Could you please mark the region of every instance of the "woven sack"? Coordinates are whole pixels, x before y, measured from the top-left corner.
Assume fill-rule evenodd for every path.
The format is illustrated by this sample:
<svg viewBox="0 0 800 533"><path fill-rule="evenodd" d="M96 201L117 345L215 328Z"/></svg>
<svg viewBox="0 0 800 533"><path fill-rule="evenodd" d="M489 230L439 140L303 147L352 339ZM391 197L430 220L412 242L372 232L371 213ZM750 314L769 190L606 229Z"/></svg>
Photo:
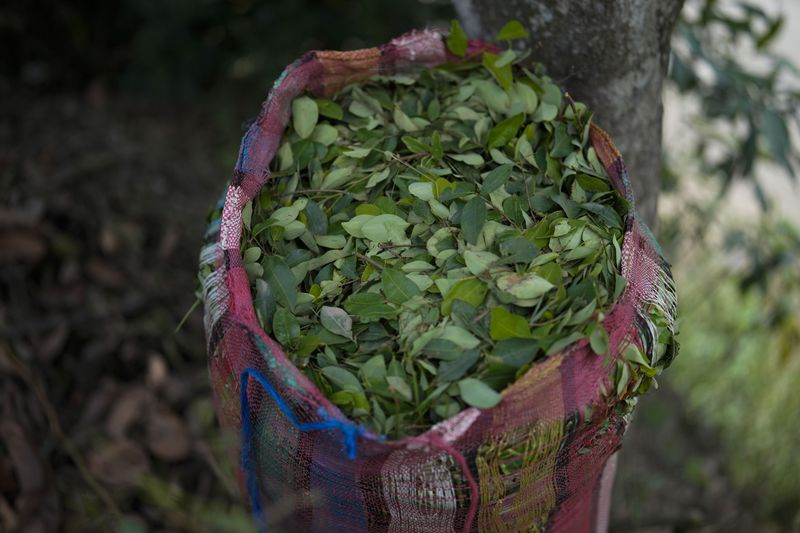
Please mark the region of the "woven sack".
<svg viewBox="0 0 800 533"><path fill-rule="evenodd" d="M455 60L436 31L406 34L378 48L348 52L312 51L286 68L275 83L258 116L244 136L229 187L219 205L222 215L210 223L200 260L204 294L207 347L216 409L223 426L242 432L241 463L243 483L259 527L282 531L388 531L425 533L459 531L531 531L582 532L605 531L616 456L633 402L630 389L615 391L612 377L625 347L633 343L649 356L659 333L648 312L656 307L673 328L676 303L670 271L652 237L632 207L626 219L621 269L628 286L603 321L610 343L609 356L597 356L583 339L535 365L502 393L502 401L492 409L468 408L417 436L391 441L374 434L345 417L289 360L277 342L265 334L257 320L240 249L243 206L256 196L269 177L269 165L278 148L290 115L291 101L305 91L328 97L343 87L376 74L392 74ZM604 130L592 125L590 140L616 189L633 204L632 191L622 159ZM468 53L478 53L491 45L471 40ZM514 465L512 474L504 474L501 465ZM666 365L674 354L667 353L661 361Z"/></svg>

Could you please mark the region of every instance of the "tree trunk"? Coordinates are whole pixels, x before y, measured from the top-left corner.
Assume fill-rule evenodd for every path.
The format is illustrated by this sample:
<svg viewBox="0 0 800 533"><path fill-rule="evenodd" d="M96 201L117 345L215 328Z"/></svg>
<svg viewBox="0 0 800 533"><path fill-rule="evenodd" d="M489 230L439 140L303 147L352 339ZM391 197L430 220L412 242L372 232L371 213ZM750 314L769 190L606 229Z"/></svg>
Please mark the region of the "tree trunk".
<svg viewBox="0 0 800 533"><path fill-rule="evenodd" d="M595 113L595 122L609 132L625 160L634 189L637 209L651 228L655 222L661 171L662 87L668 64L670 35L684 0L505 0L453 0L462 23L469 35L491 39L508 20L518 19L529 32L533 60L543 63L551 77L576 99L587 103Z"/></svg>

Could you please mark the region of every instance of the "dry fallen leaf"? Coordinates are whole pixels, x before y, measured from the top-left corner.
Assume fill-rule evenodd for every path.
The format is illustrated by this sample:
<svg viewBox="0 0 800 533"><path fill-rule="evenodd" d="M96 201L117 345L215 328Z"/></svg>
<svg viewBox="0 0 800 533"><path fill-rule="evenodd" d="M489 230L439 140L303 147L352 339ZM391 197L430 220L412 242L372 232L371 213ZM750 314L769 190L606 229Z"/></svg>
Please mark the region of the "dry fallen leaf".
<svg viewBox="0 0 800 533"><path fill-rule="evenodd" d="M178 461L186 458L191 450L191 439L188 431L182 420L172 413L163 412L154 413L148 417L147 428L147 445L151 452L158 458L169 461Z"/></svg>
<svg viewBox="0 0 800 533"><path fill-rule="evenodd" d="M131 387L119 396L111 409L106 422L106 430L111 437L118 439L125 439L130 427L147 416L148 406L153 399L150 391L142 387Z"/></svg>
<svg viewBox="0 0 800 533"><path fill-rule="evenodd" d="M158 389L165 385L169 378L169 370L166 362L163 356L157 353L152 353L148 358L146 382L148 386L154 389Z"/></svg>
<svg viewBox="0 0 800 533"><path fill-rule="evenodd" d="M92 474L102 481L110 484L129 485L136 484L149 469L149 461L143 449L132 441L124 440L109 443L88 456L89 468Z"/></svg>
<svg viewBox="0 0 800 533"><path fill-rule="evenodd" d="M34 263L42 259L47 251L46 239L37 232L29 230L14 230L0 233L0 248L3 252L0 256L0 262L15 262Z"/></svg>

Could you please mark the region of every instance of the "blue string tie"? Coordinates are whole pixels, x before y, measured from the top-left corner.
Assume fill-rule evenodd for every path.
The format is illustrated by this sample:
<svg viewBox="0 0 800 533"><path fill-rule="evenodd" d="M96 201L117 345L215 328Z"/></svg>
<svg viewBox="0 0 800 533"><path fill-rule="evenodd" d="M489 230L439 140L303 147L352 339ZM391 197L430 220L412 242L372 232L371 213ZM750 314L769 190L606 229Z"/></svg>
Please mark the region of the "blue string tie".
<svg viewBox="0 0 800 533"><path fill-rule="evenodd" d="M289 421L301 432L313 431L337 430L342 434L344 447L348 458L352 461L358 457L357 440L359 436L373 440L383 440L383 436L377 437L371 434L363 427L352 422L333 419L321 406L317 412L321 421L305 423L299 421L290 407L270 383L256 368L246 368L240 375L240 399L242 424L241 428L242 436L241 464L246 476L246 485L254 518L259 526L259 532L266 532L266 523L264 514L261 504L259 483L253 453L253 429L251 421L248 395L247 391L250 378L254 379L267 391Z"/></svg>

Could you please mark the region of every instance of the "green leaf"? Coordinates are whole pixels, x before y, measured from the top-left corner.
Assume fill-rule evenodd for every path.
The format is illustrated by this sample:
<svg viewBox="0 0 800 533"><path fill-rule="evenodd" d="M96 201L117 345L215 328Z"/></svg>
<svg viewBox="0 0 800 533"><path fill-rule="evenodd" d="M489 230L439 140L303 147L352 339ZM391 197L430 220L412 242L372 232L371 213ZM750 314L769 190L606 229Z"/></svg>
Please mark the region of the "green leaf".
<svg viewBox="0 0 800 533"><path fill-rule="evenodd" d="M524 39L528 38L529 34L524 28L520 22L516 20L512 20L505 24L494 38L499 41L505 41L519 39Z"/></svg>
<svg viewBox="0 0 800 533"><path fill-rule="evenodd" d="M557 121L554 126L554 139L553 146L550 152L551 157L562 158L572 153L573 149L570 135L569 135L566 124Z"/></svg>
<svg viewBox="0 0 800 533"><path fill-rule="evenodd" d="M269 219L273 224L285 227L292 222L296 220L300 212L300 211L296 206L292 205L293 206L287 206L276 209L271 215Z"/></svg>
<svg viewBox="0 0 800 533"><path fill-rule="evenodd" d="M789 133L784 120L782 116L776 112L770 109L764 109L761 114L761 128L766 138L770 152L775 160L783 164L791 174L793 173L791 165L786 156L790 147L789 140Z"/></svg>
<svg viewBox="0 0 800 533"><path fill-rule="evenodd" d="M290 146L293 154L294 166L301 169L306 168L311 160L315 157L316 149L316 143L309 138L301 139Z"/></svg>
<svg viewBox="0 0 800 533"><path fill-rule="evenodd" d="M484 160L482 156L476 153L465 153L461 154L448 154L448 157L457 161L460 161L468 165L475 167L479 167L484 164Z"/></svg>
<svg viewBox="0 0 800 533"><path fill-rule="evenodd" d="M418 198L426 202L434 199L435 196L434 191L434 183L430 182L418 182L409 184L408 189L409 193Z"/></svg>
<svg viewBox="0 0 800 533"><path fill-rule="evenodd" d="M593 202L588 202L580 205L580 208L598 215L603 222L610 227L622 230L623 226L622 218L617 211L610 206L605 204L601 204Z"/></svg>
<svg viewBox="0 0 800 533"><path fill-rule="evenodd" d="M561 90L556 84L550 83L546 83L542 85L543 94L542 97L542 102L550 104L556 107L556 108L560 108L562 101L563 95Z"/></svg>
<svg viewBox="0 0 800 533"><path fill-rule="evenodd" d="M519 113L502 121L489 131L487 139L487 150L502 147L516 137L518 131L525 119L525 113Z"/></svg>
<svg viewBox="0 0 800 533"><path fill-rule="evenodd" d="M466 378L458 382L459 390L460 395L464 402L473 407L481 409L487 409L496 406L503 397L490 387L478 379L472 378Z"/></svg>
<svg viewBox="0 0 800 533"><path fill-rule="evenodd" d="M598 324L596 326L589 336L590 346L595 353L599 355L604 355L608 353L609 347L609 339L606 331L602 324Z"/></svg>
<svg viewBox="0 0 800 533"><path fill-rule="evenodd" d="M348 338L352 338L352 318L342 309L337 307L327 306L322 306L320 310L320 322L324 328L333 333Z"/></svg>
<svg viewBox="0 0 800 533"><path fill-rule="evenodd" d="M496 65L500 57L495 54L488 52L484 52L483 56L482 63L490 72L503 89L508 90L511 88L513 81L513 73L511 64L506 64L500 67Z"/></svg>
<svg viewBox="0 0 800 533"><path fill-rule="evenodd" d="M386 381L389 386L389 390L396 392L405 400L409 402L413 400L412 392L410 387L403 378L395 376L386 376Z"/></svg>
<svg viewBox="0 0 800 533"><path fill-rule="evenodd" d="M361 367L359 371L363 380L368 384L376 384L381 382L386 375L387 369L383 355L375 355L366 361Z"/></svg>
<svg viewBox="0 0 800 533"><path fill-rule="evenodd" d="M256 263L244 263L244 269L247 274L249 280L252 283L257 279L263 276L263 268L260 264Z"/></svg>
<svg viewBox="0 0 800 533"><path fill-rule="evenodd" d="M413 153L425 153L429 151L429 147L417 139L410 136L405 135L401 137L402 141L408 149L410 151Z"/></svg>
<svg viewBox="0 0 800 533"><path fill-rule="evenodd" d="M615 391L617 395L621 397L625 391L627 387L630 380L630 366L623 361L619 360L617 361L616 378L616 384Z"/></svg>
<svg viewBox="0 0 800 533"><path fill-rule="evenodd" d="M574 332L567 336L558 339L552 344L547 348L546 355L552 355L557 353L561 351L576 342L584 338L584 334L578 331L579 332Z"/></svg>
<svg viewBox="0 0 800 533"><path fill-rule="evenodd" d="M471 368L477 363L480 357L480 351L477 349L460 350L460 354L457 358L447 361L443 361L438 367L437 375L438 379L445 382L459 380Z"/></svg>
<svg viewBox="0 0 800 533"><path fill-rule="evenodd" d="M487 252L466 250L463 255L467 268L474 276L479 276L483 273L494 263L500 258L493 253Z"/></svg>
<svg viewBox="0 0 800 533"><path fill-rule="evenodd" d="M597 301L593 299L591 301L578 311L574 313L572 317L566 325L578 325L583 324L589 320L592 316L597 306Z"/></svg>
<svg viewBox="0 0 800 533"><path fill-rule="evenodd" d="M408 132L414 132L419 130L419 127L401 110L399 106L395 106L393 113L393 119L395 124L402 130Z"/></svg>
<svg viewBox="0 0 800 533"><path fill-rule="evenodd" d="M296 351L296 356L303 358L308 357L312 353L322 344L322 340L318 336L312 335L306 335L301 337L300 337Z"/></svg>
<svg viewBox="0 0 800 533"><path fill-rule="evenodd" d="M440 338L454 343L464 349L471 349L476 347L480 344L480 340L475 337L464 328L452 325L447 325L441 332Z"/></svg>
<svg viewBox="0 0 800 533"><path fill-rule="evenodd" d="M627 345L623 351L623 358L636 364L649 368L650 364L645 358L643 354L635 344L631 343L632 344Z"/></svg>
<svg viewBox="0 0 800 533"><path fill-rule="evenodd" d="M308 230L315 235L325 235L328 230L328 219L324 212L317 203L309 199L304 209L306 217Z"/></svg>
<svg viewBox="0 0 800 533"><path fill-rule="evenodd" d="M278 307L274 314L272 325L272 330L278 342L285 348L292 346L296 340L300 337L300 327L298 322L294 315L286 309L282 307Z"/></svg>
<svg viewBox="0 0 800 533"><path fill-rule="evenodd" d="M514 314L501 307L493 307L491 310L490 327L490 335L493 340L501 340L513 338L530 338L531 334L528 322L524 317Z"/></svg>
<svg viewBox="0 0 800 533"><path fill-rule="evenodd" d="M277 301L286 308L293 311L297 301L297 296L296 281L291 271L285 262L283 258L274 255L266 257L262 263L264 270L264 278L268 284Z"/></svg>
<svg viewBox="0 0 800 533"><path fill-rule="evenodd" d="M263 325L270 325L264 328L269 332L271 328L273 316L276 310L276 300L267 282L262 279L255 279L256 295L254 302L254 307Z"/></svg>
<svg viewBox="0 0 800 533"><path fill-rule="evenodd" d="M326 99L317 99L316 102L318 107L318 111L320 115L337 120L342 120L344 115L342 110L340 106L336 103L330 100Z"/></svg>
<svg viewBox="0 0 800 533"><path fill-rule="evenodd" d="M363 393L363 388L357 377L347 370L337 366L328 366L321 369L322 374L333 384L340 389L354 392Z"/></svg>
<svg viewBox="0 0 800 533"><path fill-rule="evenodd" d="M486 221L487 213L487 208L485 202L482 198L476 196L466 203L461 213L461 228L464 239L471 244L476 245L482 229Z"/></svg>
<svg viewBox="0 0 800 533"><path fill-rule="evenodd" d="M437 160L442 160L444 153L441 141L441 137L439 131L437 130L432 134L431 141L431 153L433 157Z"/></svg>
<svg viewBox="0 0 800 533"><path fill-rule="evenodd" d="M345 247L347 243L347 237L343 235L337 235L321 235L315 238L315 242L320 246L326 248L337 249L341 249Z"/></svg>
<svg viewBox="0 0 800 533"><path fill-rule="evenodd" d="M351 167L344 167L342 168L334 168L329 172L325 176L320 186L325 189L335 189L351 181L354 175L354 169Z"/></svg>
<svg viewBox="0 0 800 533"><path fill-rule="evenodd" d="M604 192L612 189L609 182L596 177L583 174L578 174L576 177L576 181L581 188L588 192Z"/></svg>
<svg viewBox="0 0 800 533"><path fill-rule="evenodd" d="M260 259L262 252L261 248L256 246L257 247L251 247L245 250L243 254L243 259L244 263L255 263Z"/></svg>
<svg viewBox="0 0 800 533"><path fill-rule="evenodd" d="M523 211L527 206L523 207L521 198L515 195L507 198L503 201L502 208L503 211L510 221L518 227L524 226L525 222Z"/></svg>
<svg viewBox="0 0 800 533"><path fill-rule="evenodd" d="M525 338L516 337L498 341L494 347L493 355L501 358L505 364L516 368L520 368L533 361L539 350L540 346L536 340Z"/></svg>
<svg viewBox="0 0 800 533"><path fill-rule="evenodd" d="M357 317L361 323L366 323L376 321L382 319L387 319L394 318L398 313L397 309L385 304L382 296L375 293L359 293L349 296L344 303L344 307L350 315Z"/></svg>
<svg viewBox="0 0 800 533"><path fill-rule="evenodd" d="M538 298L553 288L555 286L545 279L533 273L520 274L512 273L499 275L496 279L498 289L511 295L518 299L527 300Z"/></svg>
<svg viewBox="0 0 800 533"><path fill-rule="evenodd" d="M477 278L468 278L459 281L452 285L442 301L441 311L444 316L450 315L454 300L461 300L477 308L483 301L488 291L486 284Z"/></svg>
<svg viewBox="0 0 800 533"><path fill-rule="evenodd" d="M513 63L513 61L517 58L517 54L513 49L508 49L503 51L495 62L495 67L497 68L504 67Z"/></svg>
<svg viewBox="0 0 800 533"><path fill-rule="evenodd" d="M302 96L295 99L292 103L292 116L294 131L302 138L308 138L312 133L317 123L319 113L317 103L312 99L306 96Z"/></svg>
<svg viewBox="0 0 800 533"><path fill-rule="evenodd" d="M457 20L453 19L451 22L451 28L450 33L446 40L447 47L451 53L462 58L465 54L468 46L468 37Z"/></svg>
<svg viewBox="0 0 800 533"><path fill-rule="evenodd" d="M407 244L410 242L405 233L406 228L411 224L397 216L392 214L384 214L372 217L361 226L361 231L365 239L378 243Z"/></svg>
<svg viewBox="0 0 800 533"><path fill-rule="evenodd" d="M426 343L422 351L428 356L435 359L439 359L447 361L451 361L460 357L463 352L463 348L454 342L445 339L435 338Z"/></svg>
<svg viewBox="0 0 800 533"><path fill-rule="evenodd" d="M777 16L763 34L759 36L756 42L756 48L759 50L764 50L773 40L776 36L780 34L786 19L784 16Z"/></svg>
<svg viewBox="0 0 800 533"><path fill-rule="evenodd" d="M363 227L366 222L374 218L374 215L357 215L346 222L342 222L341 226L347 233L357 238L365 238L363 231Z"/></svg>
<svg viewBox="0 0 800 533"><path fill-rule="evenodd" d="M391 173L391 169L387 167L379 171L374 172L370 177L366 185L367 188L371 188L387 179Z"/></svg>
<svg viewBox="0 0 800 533"><path fill-rule="evenodd" d="M311 138L312 140L325 146L328 146L334 143L339 137L339 131L334 127L326 123L316 125L312 133Z"/></svg>
<svg viewBox="0 0 800 533"><path fill-rule="evenodd" d="M490 171L483 179L483 183L481 186L481 194L488 195L506 184L513 168L513 165L509 164L503 164Z"/></svg>
<svg viewBox="0 0 800 533"><path fill-rule="evenodd" d="M515 237L501 241L499 246L500 252L504 257L504 263L530 263L538 255L539 251L537 247L529 240L523 237Z"/></svg>
<svg viewBox="0 0 800 533"><path fill-rule="evenodd" d="M283 142L278 151L277 155L279 163L278 167L281 172L285 171L291 168L294 164L294 158L292 150L292 145L288 142Z"/></svg>
<svg viewBox="0 0 800 533"><path fill-rule="evenodd" d="M372 153L372 149L364 147L365 148L352 148L343 152L343 155L355 159L365 159L368 155Z"/></svg>
<svg viewBox="0 0 800 533"><path fill-rule="evenodd" d="M253 205L252 202L247 202L244 207L242 211L242 220L244 228L248 230L250 229L253 209Z"/></svg>
<svg viewBox="0 0 800 533"><path fill-rule="evenodd" d="M404 273L398 270L390 268L387 268L382 271L382 290L387 299L391 302L397 304L402 304L415 297L421 294L421 292L415 283L408 278Z"/></svg>
<svg viewBox="0 0 800 533"><path fill-rule="evenodd" d="M542 101L536 109L531 119L535 122L547 122L551 121L556 118L558 113L559 107L544 101Z"/></svg>
<svg viewBox="0 0 800 533"><path fill-rule="evenodd" d="M525 83L515 82L509 92L512 106L519 106L520 110L532 115L537 110L539 99L538 95L532 87Z"/></svg>

